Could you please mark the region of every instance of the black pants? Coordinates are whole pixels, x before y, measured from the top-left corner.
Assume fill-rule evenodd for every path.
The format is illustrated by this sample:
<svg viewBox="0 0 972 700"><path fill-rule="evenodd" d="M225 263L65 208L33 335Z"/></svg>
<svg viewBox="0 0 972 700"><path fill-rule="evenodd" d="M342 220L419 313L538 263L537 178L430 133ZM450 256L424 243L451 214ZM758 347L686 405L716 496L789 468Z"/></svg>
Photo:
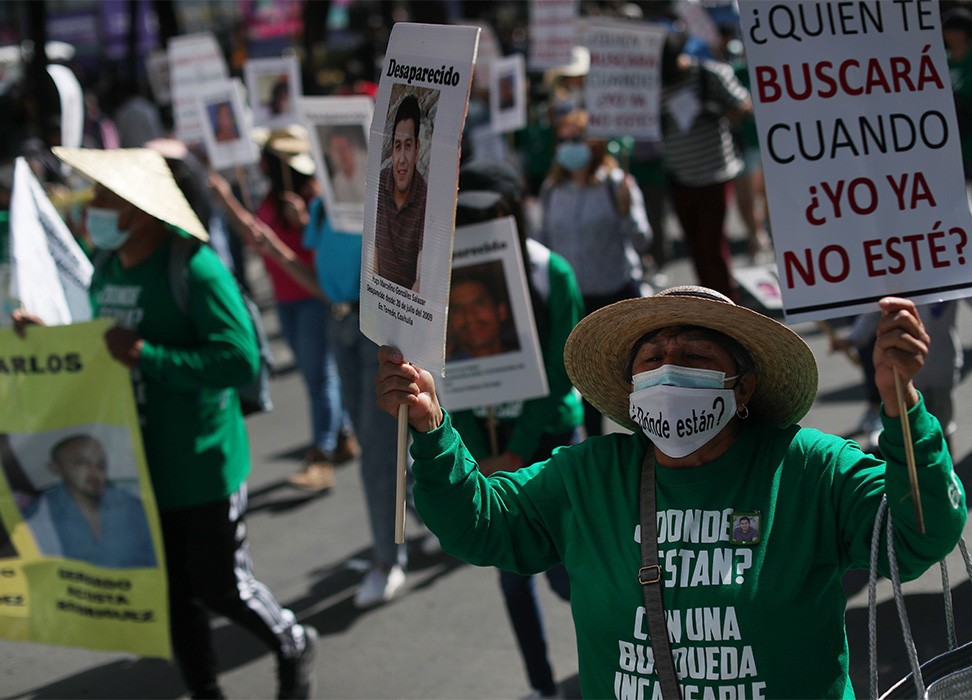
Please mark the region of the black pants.
<svg viewBox="0 0 972 700"><path fill-rule="evenodd" d="M295 623L293 612L281 607L267 587L254 578L246 537L246 528L243 517L246 509L246 484L227 499L194 507L163 512L160 516L165 547L169 590L170 622L174 655L190 693L197 697L209 697L218 690L216 657L211 638L209 611L222 615L252 632L280 657L294 657L304 646L303 628Z"/></svg>

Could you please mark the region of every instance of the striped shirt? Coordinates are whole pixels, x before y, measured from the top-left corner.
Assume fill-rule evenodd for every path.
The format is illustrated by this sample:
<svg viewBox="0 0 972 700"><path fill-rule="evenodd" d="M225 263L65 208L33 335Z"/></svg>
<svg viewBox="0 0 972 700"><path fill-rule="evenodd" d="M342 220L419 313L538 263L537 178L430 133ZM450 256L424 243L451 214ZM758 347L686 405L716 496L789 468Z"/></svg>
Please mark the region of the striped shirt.
<svg viewBox="0 0 972 700"><path fill-rule="evenodd" d="M735 77L730 65L716 61L705 61L691 65L679 79L662 89L662 113L663 147L667 165L675 181L682 185L703 186L732 180L744 166L735 151L728 118L724 116L725 112L739 108L748 98L748 92Z"/></svg>
<svg viewBox="0 0 972 700"><path fill-rule="evenodd" d="M427 185L419 170L415 170L409 197L401 208L397 207L392 194L394 187L392 168L388 167L380 174L375 241L377 272L381 277L412 290L418 276L417 264L423 241L426 205Z"/></svg>

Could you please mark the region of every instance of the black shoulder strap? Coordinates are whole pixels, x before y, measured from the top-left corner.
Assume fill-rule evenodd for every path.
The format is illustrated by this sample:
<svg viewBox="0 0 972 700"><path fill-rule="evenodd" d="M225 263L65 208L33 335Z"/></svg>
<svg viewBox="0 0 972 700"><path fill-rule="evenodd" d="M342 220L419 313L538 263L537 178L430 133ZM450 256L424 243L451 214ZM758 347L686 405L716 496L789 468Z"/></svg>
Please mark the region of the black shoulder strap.
<svg viewBox="0 0 972 700"><path fill-rule="evenodd" d="M173 234L169 254L168 277L170 292L176 305L184 315L188 315L189 301L189 261L199 248L200 244L196 239L191 239L179 234Z"/></svg>

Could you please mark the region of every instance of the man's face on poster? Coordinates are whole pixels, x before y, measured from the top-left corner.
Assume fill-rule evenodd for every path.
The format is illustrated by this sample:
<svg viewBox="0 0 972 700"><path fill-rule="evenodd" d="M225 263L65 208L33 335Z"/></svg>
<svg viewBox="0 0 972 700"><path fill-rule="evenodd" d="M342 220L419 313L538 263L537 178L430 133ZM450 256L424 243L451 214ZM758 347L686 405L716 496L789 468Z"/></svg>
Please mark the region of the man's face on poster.
<svg viewBox="0 0 972 700"><path fill-rule="evenodd" d="M53 459L52 470L61 477L66 488L72 495L76 494L92 500L101 499L107 485L107 458L101 445L94 439L82 438L67 443L59 449Z"/></svg>
<svg viewBox="0 0 972 700"><path fill-rule="evenodd" d="M395 192L401 199L407 197L412 185L419 148L419 140L416 135L416 125L413 119L402 119L395 127L393 135L392 164Z"/></svg>
<svg viewBox="0 0 972 700"><path fill-rule="evenodd" d="M336 134L331 138L330 147L331 154L340 170L347 178L353 178L356 165L355 148L348 137L343 134Z"/></svg>
<svg viewBox="0 0 972 700"><path fill-rule="evenodd" d="M501 337L502 324L508 319L508 311L505 304L496 302L482 283L475 281L467 281L452 285L450 293L448 323L462 350L475 357L492 355L500 352L502 348Z"/></svg>

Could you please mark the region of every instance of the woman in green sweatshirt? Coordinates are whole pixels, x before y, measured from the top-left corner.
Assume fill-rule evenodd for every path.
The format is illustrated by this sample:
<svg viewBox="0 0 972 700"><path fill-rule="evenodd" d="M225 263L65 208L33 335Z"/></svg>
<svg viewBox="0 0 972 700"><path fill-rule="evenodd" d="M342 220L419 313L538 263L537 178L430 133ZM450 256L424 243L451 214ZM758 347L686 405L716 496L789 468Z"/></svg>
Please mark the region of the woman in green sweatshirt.
<svg viewBox="0 0 972 700"><path fill-rule="evenodd" d="M592 438L519 471L483 477L439 404L430 374L404 362L399 351L384 347L376 386L381 407L394 414L404 402L412 429L416 507L448 552L471 563L532 573L563 561L569 573L583 697L660 698L662 693L639 574L642 566L639 490L642 473L654 474L659 572L674 669L683 698L797 698L852 697L841 576L847 569L868 567L872 526L881 499L886 493L893 514L902 578L914 578L953 549L966 520L965 491L955 474L938 421L928 413L911 380L927 356L929 340L912 301L883 298L875 352L876 382L883 401L882 460L862 452L854 442L797 425L817 394L817 368L808 346L788 328L703 287L677 287L651 298L623 301L582 319L568 340L564 360L573 384L602 412L636 432ZM920 534L907 476L904 439L896 402L895 373L902 379L919 480L926 534Z"/></svg>

